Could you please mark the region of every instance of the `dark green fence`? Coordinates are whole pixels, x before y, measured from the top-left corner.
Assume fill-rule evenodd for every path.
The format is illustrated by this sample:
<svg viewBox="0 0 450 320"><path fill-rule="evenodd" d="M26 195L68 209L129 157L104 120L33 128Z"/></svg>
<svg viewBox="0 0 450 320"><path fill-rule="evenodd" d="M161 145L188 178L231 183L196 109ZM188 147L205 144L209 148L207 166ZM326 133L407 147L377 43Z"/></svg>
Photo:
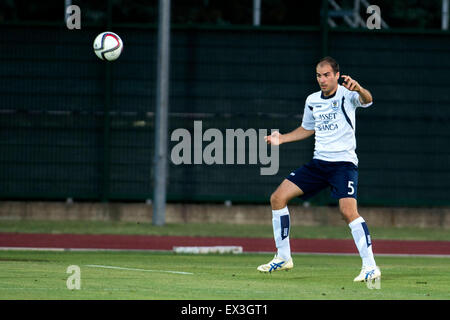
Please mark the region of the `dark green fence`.
<svg viewBox="0 0 450 320"><path fill-rule="evenodd" d="M0 199L53 199L141 201L152 198L156 57L156 30L152 27L116 27L112 30L120 35L124 42L124 51L118 61L107 65L96 57L92 50L92 41L102 29L87 27L72 31L59 27L24 27L2 25L0 33ZM328 51L341 63L342 74L350 74L373 93L375 103L371 108L357 111L357 151L360 161L359 204L400 205L450 205L450 153L447 148L449 138L447 123L450 119L450 94L446 76L450 67L450 38L448 33L417 34L367 31L351 32L340 30L328 34ZM319 29L185 28L176 28L172 31L169 136L177 127L193 131L194 120L202 120L203 129L216 128L225 134L226 129L278 129L285 133L300 125L306 95L319 89L315 82L315 63L323 52L321 34ZM260 176L260 165L175 165L169 160L168 198L172 201L214 201L267 202L271 193L289 172L309 160L313 151L313 139L281 146L279 173L272 176ZM323 192L312 201L318 204L331 203L329 192ZM178 142L169 142L169 158L171 148Z"/></svg>

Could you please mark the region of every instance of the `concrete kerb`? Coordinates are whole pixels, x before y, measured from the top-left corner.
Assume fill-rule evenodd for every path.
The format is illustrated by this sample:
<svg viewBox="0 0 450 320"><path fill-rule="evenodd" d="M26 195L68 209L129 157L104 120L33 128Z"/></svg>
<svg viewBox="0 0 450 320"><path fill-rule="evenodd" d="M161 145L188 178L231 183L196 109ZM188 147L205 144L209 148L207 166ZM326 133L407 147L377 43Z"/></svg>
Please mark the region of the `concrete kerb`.
<svg viewBox="0 0 450 320"><path fill-rule="evenodd" d="M68 202L16 201L0 201L0 220L75 220L108 221L151 222L152 212L152 205L144 203L118 203ZM178 204L168 203L166 209L166 223L218 223L241 224L270 224L272 219L270 205L245 205L239 204L235 205L215 204ZM359 212L371 226L402 227L427 227L450 228L450 208L394 208L360 207ZM301 205L290 205L289 209L291 213L291 224L302 226L345 225L337 207L305 207Z"/></svg>

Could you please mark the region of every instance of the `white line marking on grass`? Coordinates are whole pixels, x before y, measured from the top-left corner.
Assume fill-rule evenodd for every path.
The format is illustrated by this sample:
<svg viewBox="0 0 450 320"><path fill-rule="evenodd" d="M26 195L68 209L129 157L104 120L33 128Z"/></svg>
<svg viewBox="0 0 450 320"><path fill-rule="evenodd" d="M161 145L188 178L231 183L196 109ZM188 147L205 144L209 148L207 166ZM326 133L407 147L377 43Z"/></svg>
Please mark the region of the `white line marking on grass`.
<svg viewBox="0 0 450 320"><path fill-rule="evenodd" d="M0 251L36 251L75 252L157 252L155 253L164 252L173 252L173 250L144 249L95 249L73 248L45 248L23 247L0 247ZM386 253L374 253L378 256L401 257L417 257L444 258L450 258L450 254L410 254L396 253L392 254ZM343 253L321 252L292 252L292 254L303 255L329 255L354 256L358 256L358 253ZM269 254L273 255L273 251L246 251L245 254Z"/></svg>
<svg viewBox="0 0 450 320"><path fill-rule="evenodd" d="M179 274L188 275L192 275L195 273L178 271L164 270L156 270L144 269L134 268L120 267L114 266L94 265L85 265L86 267L99 268L109 269L124 270L133 271L152 272L159 272L164 273Z"/></svg>

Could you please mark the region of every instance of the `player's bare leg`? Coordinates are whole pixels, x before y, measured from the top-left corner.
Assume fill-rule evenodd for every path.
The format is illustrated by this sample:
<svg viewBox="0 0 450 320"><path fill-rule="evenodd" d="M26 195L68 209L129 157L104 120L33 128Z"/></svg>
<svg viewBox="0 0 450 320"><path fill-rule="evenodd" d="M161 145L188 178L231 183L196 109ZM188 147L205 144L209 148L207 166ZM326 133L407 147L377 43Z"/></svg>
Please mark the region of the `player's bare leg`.
<svg viewBox="0 0 450 320"><path fill-rule="evenodd" d="M357 202L355 198L354 198L348 197L350 198L343 198L339 199L339 208L342 215L347 224L349 224L354 220L360 217L360 216L357 209Z"/></svg>
<svg viewBox="0 0 450 320"><path fill-rule="evenodd" d="M271 204L272 210L279 210L287 206L288 202L292 199L299 196L303 195L303 191L299 187L289 180L285 179L272 194L270 198L270 202Z"/></svg>
<svg viewBox="0 0 450 320"><path fill-rule="evenodd" d="M291 256L289 240L290 220L289 212L287 206L288 202L295 197L301 196L303 192L299 187L289 180L285 179L279 186L271 196L270 200L272 209L272 219L275 242L277 249L277 253L274 258L269 263L261 265L257 269L262 272L269 272L283 270L288 270L294 267Z"/></svg>
<svg viewBox="0 0 450 320"><path fill-rule="evenodd" d="M351 229L351 232L357 248L362 259L362 268L360 274L353 280L356 282L373 280L381 277L381 271L376 265L372 250L372 245L369 231L365 221L359 214L357 208L357 201L353 198L341 198L339 201L339 206L341 213Z"/></svg>

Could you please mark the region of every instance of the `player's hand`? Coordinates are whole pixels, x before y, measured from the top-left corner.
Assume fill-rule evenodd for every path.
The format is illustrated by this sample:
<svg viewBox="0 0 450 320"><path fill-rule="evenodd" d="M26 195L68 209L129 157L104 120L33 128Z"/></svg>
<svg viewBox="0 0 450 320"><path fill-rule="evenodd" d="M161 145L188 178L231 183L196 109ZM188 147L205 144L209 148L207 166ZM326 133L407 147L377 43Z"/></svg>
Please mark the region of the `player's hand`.
<svg viewBox="0 0 450 320"><path fill-rule="evenodd" d="M281 139L282 133L281 135L278 131L274 131L271 135L267 136L264 137L264 140L269 144L276 146L281 144Z"/></svg>
<svg viewBox="0 0 450 320"><path fill-rule="evenodd" d="M340 76L344 79L343 86L349 90L359 92L361 88L360 84L355 80L351 78L352 77L345 75Z"/></svg>

